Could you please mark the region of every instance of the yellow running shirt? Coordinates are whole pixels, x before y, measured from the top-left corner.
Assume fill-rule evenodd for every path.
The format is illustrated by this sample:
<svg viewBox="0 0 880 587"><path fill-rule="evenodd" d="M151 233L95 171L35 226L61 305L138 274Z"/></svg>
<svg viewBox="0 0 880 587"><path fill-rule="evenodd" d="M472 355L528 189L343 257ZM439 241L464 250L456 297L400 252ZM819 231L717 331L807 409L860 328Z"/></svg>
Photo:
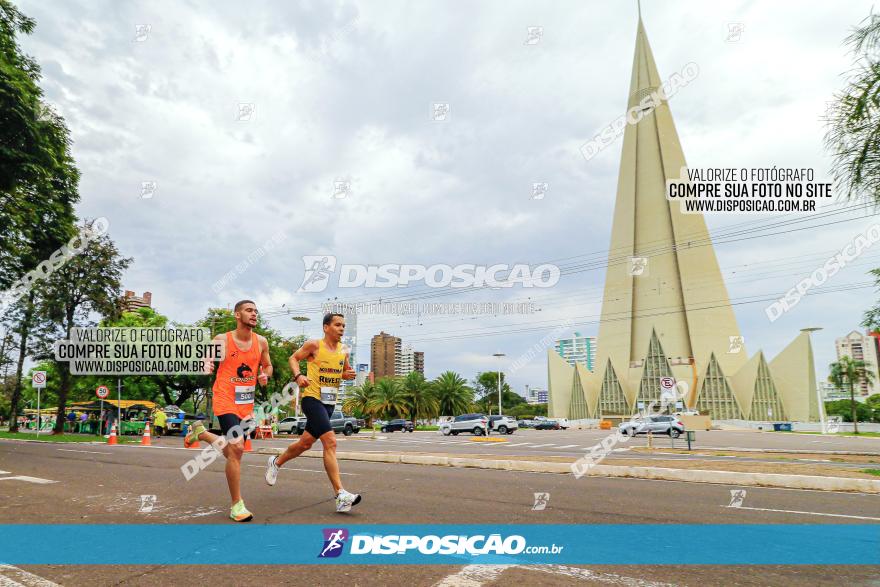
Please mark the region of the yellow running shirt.
<svg viewBox="0 0 880 587"><path fill-rule="evenodd" d="M345 347L341 342L337 344L336 350L332 351L327 348L323 339L320 339L317 353L313 360L308 361L306 375L310 383L302 392L302 397L311 397L317 399L325 404L332 405L336 404L346 357Z"/></svg>

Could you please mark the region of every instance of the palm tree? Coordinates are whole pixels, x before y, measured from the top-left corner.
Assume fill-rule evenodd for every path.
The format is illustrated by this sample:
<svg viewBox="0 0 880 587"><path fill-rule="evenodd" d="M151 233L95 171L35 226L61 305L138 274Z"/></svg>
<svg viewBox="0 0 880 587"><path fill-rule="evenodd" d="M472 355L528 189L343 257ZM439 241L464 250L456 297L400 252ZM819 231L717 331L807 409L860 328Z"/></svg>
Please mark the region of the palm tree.
<svg viewBox="0 0 880 587"><path fill-rule="evenodd" d="M409 412L415 428L417 418L429 418L437 415L438 403L431 384L425 380L424 375L419 372L415 371L410 373L402 380L401 384L408 404Z"/></svg>
<svg viewBox="0 0 880 587"><path fill-rule="evenodd" d="M361 385L352 388L343 403L343 410L356 416L363 417L367 420L366 425L371 427L373 414L370 407L370 403L375 393L375 386L371 381L367 380Z"/></svg>
<svg viewBox="0 0 880 587"><path fill-rule="evenodd" d="M448 371L443 373L433 381L433 388L438 402L439 414L451 416L459 415L466 412L472 403L474 394L473 389L468 386L466 380L456 373L451 371Z"/></svg>
<svg viewBox="0 0 880 587"><path fill-rule="evenodd" d="M856 67L845 89L836 95L827 117L828 127L825 142L832 154L832 174L850 198L865 196L880 204L880 15L871 13L845 40L855 56Z"/></svg>
<svg viewBox="0 0 880 587"><path fill-rule="evenodd" d="M369 406L372 413L383 418L391 418L408 414L409 412L407 401L400 380L390 377L386 377L380 379L376 384Z"/></svg>
<svg viewBox="0 0 880 587"><path fill-rule="evenodd" d="M854 360L847 356L843 356L840 360L829 365L830 374L827 380L839 388L848 387L850 392L851 410L851 414L854 427L854 434L859 434L857 424L857 414L854 393L854 388L857 383L865 382L870 386L873 381L874 374L868 369L865 361L859 360Z"/></svg>

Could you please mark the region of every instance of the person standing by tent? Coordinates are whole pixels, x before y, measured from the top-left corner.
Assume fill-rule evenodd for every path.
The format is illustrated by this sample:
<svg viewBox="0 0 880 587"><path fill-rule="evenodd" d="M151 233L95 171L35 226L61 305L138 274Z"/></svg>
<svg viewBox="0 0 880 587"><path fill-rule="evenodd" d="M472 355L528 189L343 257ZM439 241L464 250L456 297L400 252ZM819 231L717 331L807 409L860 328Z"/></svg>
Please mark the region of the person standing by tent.
<svg viewBox="0 0 880 587"><path fill-rule="evenodd" d="M157 439L163 435L166 428L167 417L163 409L156 408L153 414L153 422L154 434Z"/></svg>

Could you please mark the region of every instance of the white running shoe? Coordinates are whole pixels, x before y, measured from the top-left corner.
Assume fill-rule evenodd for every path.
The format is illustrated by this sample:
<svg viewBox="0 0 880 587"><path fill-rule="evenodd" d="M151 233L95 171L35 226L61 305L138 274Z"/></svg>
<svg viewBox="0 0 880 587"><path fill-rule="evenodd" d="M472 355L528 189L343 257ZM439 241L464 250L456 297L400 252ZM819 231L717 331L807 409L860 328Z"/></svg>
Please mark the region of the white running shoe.
<svg viewBox="0 0 880 587"><path fill-rule="evenodd" d="M268 466L265 475L265 480L268 485L274 486L277 480L279 468L275 463L276 456L271 456L268 460Z"/></svg>
<svg viewBox="0 0 880 587"><path fill-rule="evenodd" d="M336 510L338 513L349 512L353 506L358 504L361 500L361 495L351 493L343 489L337 494L336 501Z"/></svg>

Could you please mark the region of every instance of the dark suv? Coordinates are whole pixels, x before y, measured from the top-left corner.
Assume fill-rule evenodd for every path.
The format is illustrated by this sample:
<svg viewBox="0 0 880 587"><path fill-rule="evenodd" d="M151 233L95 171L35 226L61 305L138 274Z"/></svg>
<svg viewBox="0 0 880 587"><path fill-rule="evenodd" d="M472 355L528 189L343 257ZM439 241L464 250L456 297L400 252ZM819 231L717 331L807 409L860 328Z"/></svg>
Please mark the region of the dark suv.
<svg viewBox="0 0 880 587"><path fill-rule="evenodd" d="M381 428L381 433L397 431L414 433L414 427L412 422L404 419L394 419L385 424Z"/></svg>

